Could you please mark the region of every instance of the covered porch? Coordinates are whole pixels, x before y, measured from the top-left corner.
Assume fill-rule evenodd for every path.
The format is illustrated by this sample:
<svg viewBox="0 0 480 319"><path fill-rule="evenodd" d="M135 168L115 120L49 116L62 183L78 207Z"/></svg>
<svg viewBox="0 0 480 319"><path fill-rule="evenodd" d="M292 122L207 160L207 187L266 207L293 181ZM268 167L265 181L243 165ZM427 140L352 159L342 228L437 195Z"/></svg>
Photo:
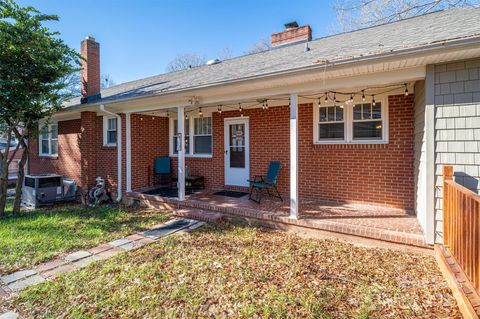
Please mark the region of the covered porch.
<svg viewBox="0 0 480 319"><path fill-rule="evenodd" d="M188 216L207 219L216 214L249 218L279 225L289 225L425 248L429 246L415 214L414 149L414 122L416 85L424 80L424 69L411 69L407 72L388 73L388 79L361 76L338 82L332 80L319 92L318 87L310 85L297 86L294 93L285 94L285 88L259 91L233 92L224 96L195 95L179 106L167 103L160 107L152 100L148 106L125 109L126 152L126 193L128 198L159 206L166 205L175 210L185 209ZM266 197L260 204L250 201L247 196L232 198L214 194L221 189L248 191L248 180L257 175L265 175L271 161L282 162L277 186L285 201ZM146 192L156 188L154 161L156 157L170 158L171 177L175 180L173 196L161 196ZM192 193L187 192L189 176L200 176L204 178L206 189Z"/></svg>

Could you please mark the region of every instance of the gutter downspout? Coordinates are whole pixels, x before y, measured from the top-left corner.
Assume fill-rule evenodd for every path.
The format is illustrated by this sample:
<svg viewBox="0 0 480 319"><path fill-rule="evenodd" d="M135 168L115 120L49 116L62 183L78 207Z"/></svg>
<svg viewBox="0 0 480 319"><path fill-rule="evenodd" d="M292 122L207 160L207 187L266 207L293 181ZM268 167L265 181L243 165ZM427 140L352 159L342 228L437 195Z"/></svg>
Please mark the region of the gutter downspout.
<svg viewBox="0 0 480 319"><path fill-rule="evenodd" d="M122 198L122 121L121 116L115 113L109 111L105 109L105 107L103 104L99 105L100 111L109 115L114 116L117 118L117 197L116 202L120 202Z"/></svg>

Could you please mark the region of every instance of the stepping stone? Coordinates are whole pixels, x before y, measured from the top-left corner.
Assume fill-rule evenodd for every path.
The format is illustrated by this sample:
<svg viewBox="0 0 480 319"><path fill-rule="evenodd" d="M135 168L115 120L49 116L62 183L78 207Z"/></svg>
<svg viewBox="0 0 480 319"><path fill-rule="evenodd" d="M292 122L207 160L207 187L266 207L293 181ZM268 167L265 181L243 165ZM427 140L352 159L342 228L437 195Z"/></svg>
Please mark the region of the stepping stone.
<svg viewBox="0 0 480 319"><path fill-rule="evenodd" d="M35 270L39 273L45 272L64 265L68 262L62 259L56 259L45 263L40 264L35 267Z"/></svg>
<svg viewBox="0 0 480 319"><path fill-rule="evenodd" d="M101 258L97 256L94 255L77 261L73 263L76 267L81 268L83 268L87 266L93 262L100 260L101 260Z"/></svg>
<svg viewBox="0 0 480 319"><path fill-rule="evenodd" d="M0 280L7 285L11 283L25 278L34 275L38 273L34 270L21 270L23 271L19 271L0 277Z"/></svg>
<svg viewBox="0 0 480 319"><path fill-rule="evenodd" d="M76 267L72 264L69 263L64 265L54 268L41 274L44 278L48 278L55 277L59 275L64 273L69 272L76 269Z"/></svg>
<svg viewBox="0 0 480 319"><path fill-rule="evenodd" d="M8 296L9 294L10 293L6 290L9 288L4 287L0 287L0 299L1 299Z"/></svg>
<svg viewBox="0 0 480 319"><path fill-rule="evenodd" d="M130 242L123 245L117 247L120 248L126 251L132 250L133 249L137 247L135 244L135 242Z"/></svg>
<svg viewBox="0 0 480 319"><path fill-rule="evenodd" d="M125 238L133 241L137 241L142 239L146 237L144 237L138 234L133 234L128 236Z"/></svg>
<svg viewBox="0 0 480 319"><path fill-rule="evenodd" d="M149 238L156 239L164 237L180 230L191 226L198 222L195 220L179 218L174 220L159 227L145 231L139 234Z"/></svg>
<svg viewBox="0 0 480 319"><path fill-rule="evenodd" d="M108 244L102 244L98 246L90 249L89 252L94 255L98 254L105 251L109 250L113 248L114 247Z"/></svg>
<svg viewBox="0 0 480 319"><path fill-rule="evenodd" d="M96 255L102 259L106 259L114 256L118 254L119 253L124 252L124 250L120 248L116 247L115 247L111 249L100 253Z"/></svg>
<svg viewBox="0 0 480 319"><path fill-rule="evenodd" d="M110 245L116 247L118 247L132 242L132 240L124 238L121 238L108 243Z"/></svg>
<svg viewBox="0 0 480 319"><path fill-rule="evenodd" d="M72 253L66 256L65 259L66 260L72 262L85 258L91 256L91 253L90 253L86 251L78 251L73 253Z"/></svg>
<svg viewBox="0 0 480 319"><path fill-rule="evenodd" d="M14 291L18 291L30 286L38 284L44 282L45 280L46 279L39 275L34 275L27 278L20 280L17 281L8 285L9 288Z"/></svg>
<svg viewBox="0 0 480 319"><path fill-rule="evenodd" d="M0 319L15 319L19 318L19 315L16 313L12 311L10 311L5 313L4 313L0 315Z"/></svg>

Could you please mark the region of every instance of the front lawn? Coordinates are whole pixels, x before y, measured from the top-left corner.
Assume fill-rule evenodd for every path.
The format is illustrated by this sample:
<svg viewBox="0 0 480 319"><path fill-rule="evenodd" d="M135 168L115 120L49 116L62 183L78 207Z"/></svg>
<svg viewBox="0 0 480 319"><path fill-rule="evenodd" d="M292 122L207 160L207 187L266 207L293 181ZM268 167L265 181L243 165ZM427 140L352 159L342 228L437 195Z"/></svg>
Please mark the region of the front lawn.
<svg viewBox="0 0 480 319"><path fill-rule="evenodd" d="M461 318L454 299L439 271L433 257L383 249L366 248L331 240L309 240L272 231L249 227L223 225L218 227L206 226L188 235L171 236L135 251L125 253L23 291L10 307L20 311L22 318L260 318Z"/></svg>
<svg viewBox="0 0 480 319"><path fill-rule="evenodd" d="M115 207L85 208L81 206L64 206L55 208L48 208L22 212L21 216L0 219L0 274L7 273L21 268L30 267L38 263L52 258L62 253L81 248L89 248L99 244L131 233L169 219L168 214L164 212L128 212Z"/></svg>

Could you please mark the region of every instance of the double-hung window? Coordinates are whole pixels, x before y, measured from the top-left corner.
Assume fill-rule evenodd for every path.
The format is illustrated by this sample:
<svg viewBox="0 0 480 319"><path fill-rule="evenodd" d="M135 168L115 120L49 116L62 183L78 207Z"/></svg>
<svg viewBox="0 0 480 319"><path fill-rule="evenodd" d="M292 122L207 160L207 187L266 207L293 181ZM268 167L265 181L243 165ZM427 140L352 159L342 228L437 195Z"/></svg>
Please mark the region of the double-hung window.
<svg viewBox="0 0 480 319"><path fill-rule="evenodd" d="M116 146L117 142L117 125L118 125L116 117L104 117L104 145L107 146Z"/></svg>
<svg viewBox="0 0 480 319"><path fill-rule="evenodd" d="M212 116L189 116L184 123L184 129L185 133L184 137L185 143L185 154L191 157L210 157L212 154ZM170 131L170 136L171 144L170 142L171 155L178 154L178 119L171 119L170 122L171 126Z"/></svg>
<svg viewBox="0 0 480 319"><path fill-rule="evenodd" d="M374 104L370 103L366 103L356 104L353 107L353 140L382 140L382 131L383 126L382 119L382 109L381 104L382 103L378 102Z"/></svg>
<svg viewBox="0 0 480 319"><path fill-rule="evenodd" d="M329 105L313 106L314 112L314 142L318 144L332 144L346 143L359 144L388 143L388 110L385 101L369 101L363 102L346 103L334 105Z"/></svg>
<svg viewBox="0 0 480 319"><path fill-rule="evenodd" d="M47 156L58 156L58 124L49 124L42 127L40 134L40 155Z"/></svg>
<svg viewBox="0 0 480 319"><path fill-rule="evenodd" d="M319 108L319 119L318 138L320 141L325 140L344 140L345 134L344 112L343 107L337 106L327 106Z"/></svg>
<svg viewBox="0 0 480 319"><path fill-rule="evenodd" d="M194 154L212 154L212 117L200 117L198 118L194 118L194 137L193 135Z"/></svg>

